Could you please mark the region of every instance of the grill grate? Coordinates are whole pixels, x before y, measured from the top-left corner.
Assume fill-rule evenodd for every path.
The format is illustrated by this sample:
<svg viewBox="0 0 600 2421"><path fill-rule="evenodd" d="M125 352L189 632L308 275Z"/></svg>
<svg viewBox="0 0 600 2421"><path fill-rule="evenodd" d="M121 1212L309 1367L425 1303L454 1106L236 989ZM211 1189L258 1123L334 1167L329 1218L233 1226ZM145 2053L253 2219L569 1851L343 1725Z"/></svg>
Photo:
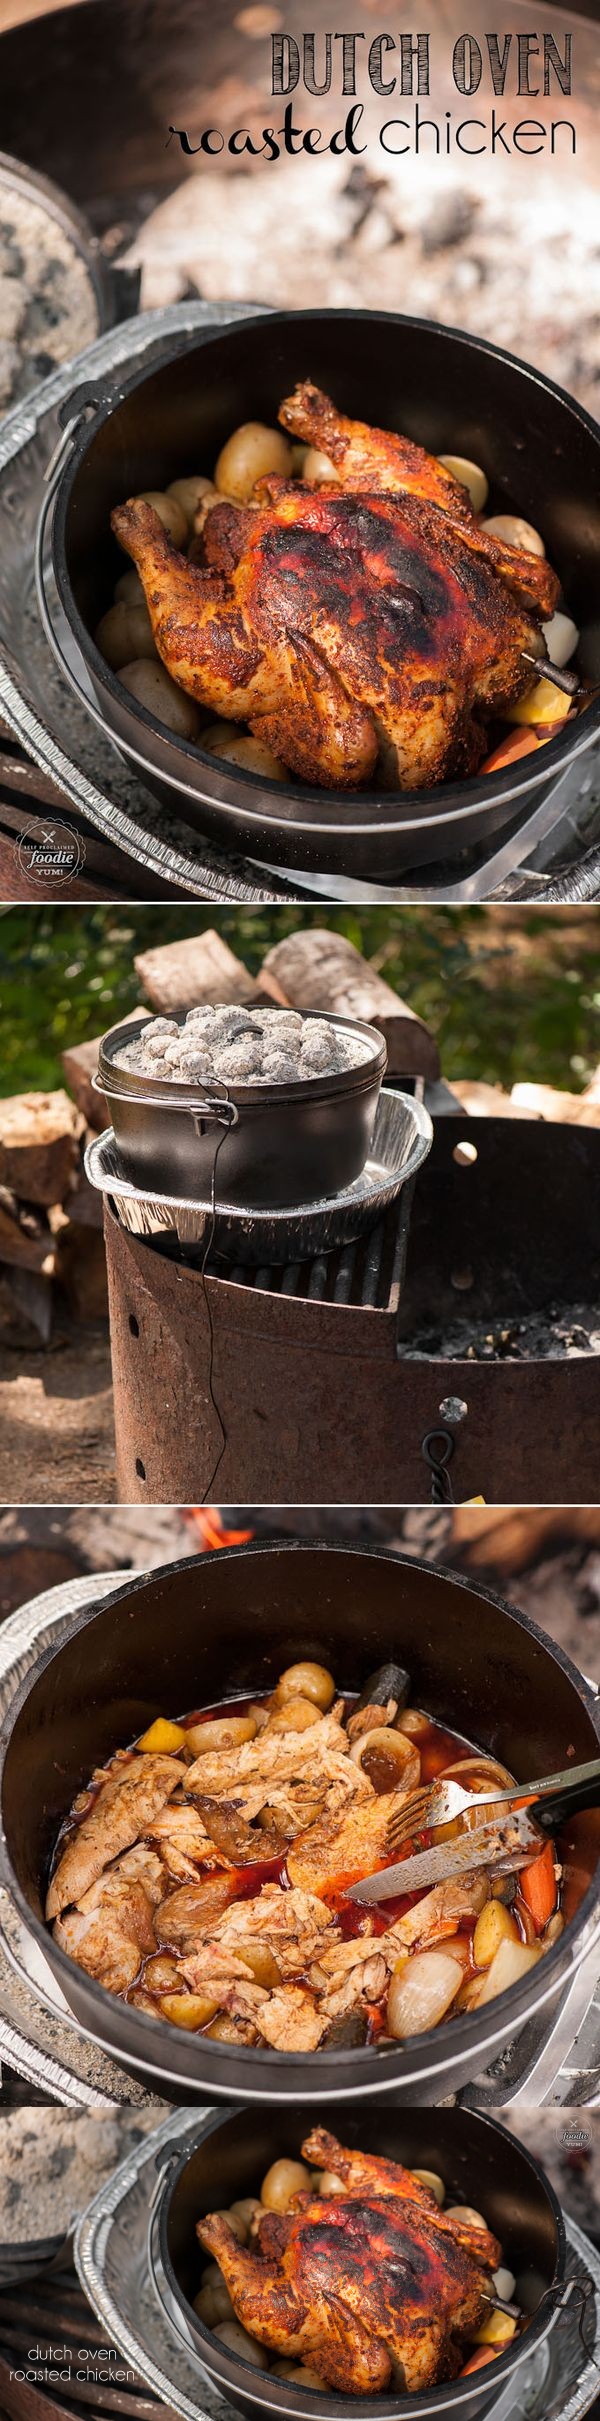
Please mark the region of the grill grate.
<svg viewBox="0 0 600 2421"><path fill-rule="evenodd" d="M115 2415L127 2421L176 2421L172 2409L159 2400L114 2344L107 2345L106 2334L81 2289L74 2270L70 2265L9 2286L0 2292L0 2410L11 2421L90 2421L91 2413L100 2421L112 2421Z"/></svg>
<svg viewBox="0 0 600 2421"><path fill-rule="evenodd" d="M327 1254L316 1255L311 1261L256 1267L226 1262L214 1253L209 1256L206 1274L255 1291L278 1294L288 1299L313 1301L392 1313L398 1308L407 1245L410 1189L406 1189L367 1236Z"/></svg>

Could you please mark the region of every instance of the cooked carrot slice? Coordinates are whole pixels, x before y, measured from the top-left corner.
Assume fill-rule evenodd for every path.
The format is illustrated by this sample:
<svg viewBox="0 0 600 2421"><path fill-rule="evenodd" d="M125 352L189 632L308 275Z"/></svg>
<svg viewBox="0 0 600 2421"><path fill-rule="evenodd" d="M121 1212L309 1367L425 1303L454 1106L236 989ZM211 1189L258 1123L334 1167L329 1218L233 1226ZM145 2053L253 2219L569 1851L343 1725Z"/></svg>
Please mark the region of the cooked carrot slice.
<svg viewBox="0 0 600 2421"><path fill-rule="evenodd" d="M498 770L538 748L543 742L533 729L512 729L483 763L479 771L485 774Z"/></svg>
<svg viewBox="0 0 600 2421"><path fill-rule="evenodd" d="M556 1903L556 1881L554 1869L554 1846L549 1840L540 1854L531 1864L522 1870L519 1878L520 1892L530 1913L537 1932L541 1933L554 1911Z"/></svg>
<svg viewBox="0 0 600 2421"><path fill-rule="evenodd" d="M500 2353L507 2349L502 2346L480 2348L469 2360L458 2375L464 2377L497 2359Z"/></svg>

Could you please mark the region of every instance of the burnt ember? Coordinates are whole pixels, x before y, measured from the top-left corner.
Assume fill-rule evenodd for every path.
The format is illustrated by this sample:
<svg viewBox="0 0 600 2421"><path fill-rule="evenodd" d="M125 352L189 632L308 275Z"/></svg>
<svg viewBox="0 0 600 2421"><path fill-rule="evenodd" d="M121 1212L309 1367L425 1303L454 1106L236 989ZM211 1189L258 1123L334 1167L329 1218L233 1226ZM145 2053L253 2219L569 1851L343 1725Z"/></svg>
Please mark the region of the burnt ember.
<svg viewBox="0 0 600 2421"><path fill-rule="evenodd" d="M403 1359L439 1359L477 1361L571 1359L600 1353L600 1316L586 1304L553 1305L547 1309L500 1320L470 1321L465 1317L447 1326L429 1324L401 1348Z"/></svg>

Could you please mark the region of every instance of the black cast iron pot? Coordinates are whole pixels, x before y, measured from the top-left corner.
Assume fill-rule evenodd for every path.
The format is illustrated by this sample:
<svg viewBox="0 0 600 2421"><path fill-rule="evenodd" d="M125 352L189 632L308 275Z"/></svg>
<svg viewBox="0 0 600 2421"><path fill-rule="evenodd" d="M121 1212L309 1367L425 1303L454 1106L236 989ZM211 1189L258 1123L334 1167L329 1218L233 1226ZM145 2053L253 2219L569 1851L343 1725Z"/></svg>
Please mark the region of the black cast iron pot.
<svg viewBox="0 0 600 2421"><path fill-rule="evenodd" d="M600 1844L600 1810L576 1816L560 1847L566 1870L564 1904L567 1923L559 1940L510 1993L405 2044L303 2055L229 2045L187 2033L117 1999L89 1978L55 1943L42 1918L50 1861L60 1825L93 1768L143 1732L155 1717L270 1689L286 1665L305 1656L329 1666L342 1690L356 1691L379 1664L396 1657L411 1671L415 1702L487 1749L520 1778L542 1775L599 1754L600 1718L590 1687L563 1654L527 1618L494 1595L426 1564L377 1552L293 1543L262 1545L176 1563L132 1581L73 1622L67 1641L40 1654L13 1702L0 1742L0 1874L81 2027L122 2062L156 2081L175 2099L307 2102L318 2088L331 2099L408 2093L421 2100L441 2098L469 2080L532 2013L554 1998L594 1939L600 1914L596 1875Z"/></svg>
<svg viewBox="0 0 600 2421"><path fill-rule="evenodd" d="M572 766L574 795L581 780L576 758L600 730L600 703L594 702L550 744L496 774L416 793L337 793L301 785L269 783L170 735L133 700L101 658L91 635L110 601L123 558L110 532L110 509L133 493L161 487L189 470L211 470L226 435L247 418L275 421L279 403L299 380L311 376L347 414L402 431L434 452L458 452L483 464L490 482L489 512L515 510L541 529L581 636L580 661L587 681L600 681L600 430L580 406L532 368L473 336L415 318L359 311L306 311L254 316L213 333L174 338L154 349L151 361L121 381L117 391L83 390L93 416L79 429L59 482L52 529L52 568L67 621L74 668L88 673L109 735L138 763L149 786L207 833L265 863L387 882L433 858L450 859L518 819L520 808L531 810L552 780ZM69 420L78 410L77 393L62 410Z"/></svg>
<svg viewBox="0 0 600 2421"><path fill-rule="evenodd" d="M210 2116L167 2171L158 2206L158 2224L150 2233L158 2242L161 2262L153 2261L155 2283L168 2312L217 2387L253 2421L258 2409L273 2415L332 2421L356 2412L370 2421L422 2421L422 2416L453 2413L459 2421L475 2421L508 2384L521 2360L533 2351L551 2327L564 2277L566 2246L562 2213L547 2177L523 2145L487 2116L455 2110L387 2107L383 2113L360 2101L341 2120L335 2105L313 2104L301 2114L286 2112L285 2121L264 2110ZM299 2159L304 2138L313 2125L324 2126L351 2148L401 2161L407 2167L427 2168L444 2177L448 2202L462 2201L481 2210L502 2247L502 2259L515 2275L522 2307L531 2315L528 2330L489 2366L467 2378L408 2395L388 2389L376 2397L343 2397L327 2388L318 2393L251 2367L232 2353L199 2319L192 2305L208 2258L195 2233L198 2218L260 2190L260 2182L271 2163L283 2154Z"/></svg>
<svg viewBox="0 0 600 2421"><path fill-rule="evenodd" d="M163 1076L149 1077L118 1063L121 1047L132 1040L132 1027L126 1022L111 1030L100 1046L97 1083L110 1106L113 1129L126 1173L135 1184L193 1199L210 1190L214 1171L216 1200L272 1208L333 1195L359 1177L370 1153L378 1101L387 1062L386 1043L369 1024L331 1015L326 1021L333 1029L355 1034L363 1044L359 1062L335 1075L307 1078L288 1084L185 1084ZM410 1129L410 1106L407 1101L407 1155L417 1136Z"/></svg>

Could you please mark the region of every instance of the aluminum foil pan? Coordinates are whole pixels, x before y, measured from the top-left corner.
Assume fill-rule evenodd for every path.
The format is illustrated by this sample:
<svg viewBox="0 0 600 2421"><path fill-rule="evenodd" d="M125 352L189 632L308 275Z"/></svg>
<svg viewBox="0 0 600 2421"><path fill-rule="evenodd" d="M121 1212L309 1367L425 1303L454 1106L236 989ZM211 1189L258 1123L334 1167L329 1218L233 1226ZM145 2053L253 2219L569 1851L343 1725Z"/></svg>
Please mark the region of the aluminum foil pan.
<svg viewBox="0 0 600 2421"><path fill-rule="evenodd" d="M303 1262L354 1241L376 1223L414 1177L430 1150L434 1132L429 1114L420 1102L387 1088L380 1095L371 1154L359 1177L333 1197L268 1212L220 1201L215 1212L214 1252L230 1262L257 1267ZM123 1227L152 1243L172 1237L190 1260L201 1256L213 1218L210 1199L190 1200L140 1191L124 1174L112 1128L90 1142L85 1155L85 1170L91 1185L108 1196Z"/></svg>
<svg viewBox="0 0 600 2421"><path fill-rule="evenodd" d="M186 2347L159 2302L150 2269L150 2248L159 2261L154 2203L162 2180L162 2163L182 2142L184 2128L196 2133L199 2110L170 2117L129 2154L89 2207L76 2232L75 2259L80 2280L110 2343L116 2343L155 2394L184 2421L226 2421L233 2408L212 2386L191 2348ZM519 2373L490 2404L488 2421L580 2421L597 2396L600 2353L600 2259L587 2238L565 2213L567 2240L567 2281L574 2289L548 2340L519 2366ZM579 2323L581 2304L575 2286L580 2279L589 2296L583 2345Z"/></svg>

